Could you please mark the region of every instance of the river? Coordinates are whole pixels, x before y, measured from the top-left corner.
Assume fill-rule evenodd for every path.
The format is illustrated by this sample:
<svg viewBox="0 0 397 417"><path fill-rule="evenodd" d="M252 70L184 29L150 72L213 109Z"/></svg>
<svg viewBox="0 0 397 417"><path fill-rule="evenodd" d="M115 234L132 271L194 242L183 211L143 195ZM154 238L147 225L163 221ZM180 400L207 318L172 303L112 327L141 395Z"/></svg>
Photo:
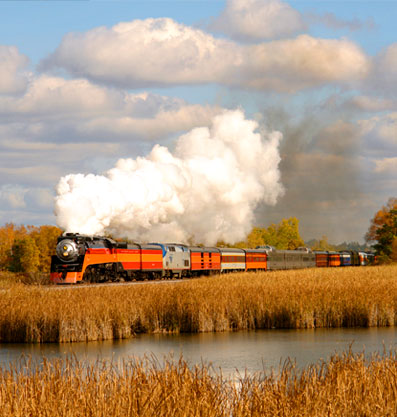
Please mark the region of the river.
<svg viewBox="0 0 397 417"><path fill-rule="evenodd" d="M0 344L0 365L7 368L9 364L24 355L39 361L43 356L50 358L63 358L73 355L79 359L92 362L101 359L117 361L134 357L141 358L152 355L161 361L171 355L177 360L181 354L190 365L203 363L212 365L216 372L220 367L224 375L247 372L251 374L260 371L268 372L272 368L277 370L284 360L290 358L294 360L299 368L329 359L332 354L347 351L350 347L355 353L364 351L368 355L385 350L397 349L397 328L353 328L294 330L272 330L170 335L162 334L144 334L128 340L80 343L50 344Z"/></svg>

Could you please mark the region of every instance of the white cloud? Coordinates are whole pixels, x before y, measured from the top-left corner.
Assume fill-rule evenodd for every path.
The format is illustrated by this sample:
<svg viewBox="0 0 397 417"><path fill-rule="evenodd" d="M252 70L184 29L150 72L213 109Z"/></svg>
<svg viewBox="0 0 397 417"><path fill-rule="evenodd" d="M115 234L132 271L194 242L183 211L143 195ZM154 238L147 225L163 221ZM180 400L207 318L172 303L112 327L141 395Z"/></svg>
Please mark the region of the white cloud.
<svg viewBox="0 0 397 417"><path fill-rule="evenodd" d="M185 26L170 19L157 19L137 20L116 25L109 29L102 27L91 30L85 33L71 33L66 36L54 53L43 62L42 68L63 68L75 76L83 76L95 81L107 84L123 86L128 88L206 83L214 83L243 88L255 88L287 92L291 92L328 83L349 83L365 77L370 69L369 60L357 45L347 40L335 40L319 39L306 35L302 35L295 39L270 42L256 45L243 45L222 39L218 39L200 30Z"/></svg>
<svg viewBox="0 0 397 417"><path fill-rule="evenodd" d="M360 127L362 136L364 141L367 152L386 157L390 157L390 154L394 155L397 154L397 112L393 112L382 116L377 116L367 119L360 120L358 123Z"/></svg>
<svg viewBox="0 0 397 417"><path fill-rule="evenodd" d="M18 49L14 46L10 46L0 45L0 94L11 94L18 93L24 90L26 86L28 74L24 71L29 61L25 55L19 53Z"/></svg>
<svg viewBox="0 0 397 417"><path fill-rule="evenodd" d="M373 170L377 173L385 173L391 175L397 175L397 157L393 157L391 158L385 158L378 160L375 161L375 170Z"/></svg>
<svg viewBox="0 0 397 417"><path fill-rule="evenodd" d="M217 19L213 23L212 27L225 33L238 40L245 40L252 41L284 37L292 35L305 29L305 25L301 14L286 3L279 0L228 0L225 8Z"/></svg>
<svg viewBox="0 0 397 417"><path fill-rule="evenodd" d="M335 40L319 39L306 35L301 35L295 39L271 42L250 47L250 54L246 59L252 64L246 74L246 82L250 87L263 88L291 92L328 83L353 83L366 77L370 68L368 59L358 46L348 40Z"/></svg>
<svg viewBox="0 0 397 417"><path fill-rule="evenodd" d="M84 33L70 33L64 37L59 47L41 66L46 67L63 67L76 76L88 76L94 80L126 87L140 87L150 85L185 84L211 82L225 75L225 68L233 68L236 64L236 51L233 44L225 40L218 40L200 30L179 24L168 18L136 20L131 22L119 23L111 28L99 27Z"/></svg>
<svg viewBox="0 0 397 417"><path fill-rule="evenodd" d="M184 100L145 92L134 94L120 90L95 85L86 80L80 79L69 80L58 77L43 75L36 78L32 77L23 95L0 95L0 186L6 184L19 184L24 187L53 186L61 176L71 172L80 172L92 166L93 161L100 161L96 169L100 172L107 166L112 165L117 158L135 156L141 152L148 140L158 143L163 143L177 133L208 123L221 109L216 107L187 104Z"/></svg>
<svg viewBox="0 0 397 417"><path fill-rule="evenodd" d="M304 19L309 25L316 24L321 24L325 26L336 30L343 29L348 29L349 31L370 30L374 30L375 26L376 26L372 17L367 19L366 21L359 20L358 18L354 18L350 20L342 19L333 13L328 12L324 14L310 13L305 13Z"/></svg>
<svg viewBox="0 0 397 417"><path fill-rule="evenodd" d="M385 97L395 97L397 92L397 43L393 43L379 52L373 59L373 67L370 76L362 86L363 91L377 92L377 94L381 94Z"/></svg>
<svg viewBox="0 0 397 417"><path fill-rule="evenodd" d="M123 140L128 141L136 139L161 141L167 135L207 123L220 109L216 107L189 104L180 99L167 97L149 93L134 94L115 89L98 86L82 79L69 80L44 75L31 81L24 95L20 97L0 96L0 136L8 139L21 140L29 138L41 142L66 142Z"/></svg>
<svg viewBox="0 0 397 417"><path fill-rule="evenodd" d="M7 208L8 209L18 209L26 207L26 204L24 200L24 190L19 187L13 187L10 185L7 185L0 187L0 202L3 209Z"/></svg>

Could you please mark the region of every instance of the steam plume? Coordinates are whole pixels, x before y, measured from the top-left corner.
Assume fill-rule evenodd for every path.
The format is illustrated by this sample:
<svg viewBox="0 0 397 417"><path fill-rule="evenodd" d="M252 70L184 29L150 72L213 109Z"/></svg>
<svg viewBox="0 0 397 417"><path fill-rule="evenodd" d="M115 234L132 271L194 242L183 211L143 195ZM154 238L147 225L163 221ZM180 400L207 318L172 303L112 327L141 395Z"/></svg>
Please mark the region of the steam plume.
<svg viewBox="0 0 397 417"><path fill-rule="evenodd" d="M257 133L258 124L252 120L246 120L241 110L224 111L214 118L211 127L196 128L178 138L173 154L163 146L155 145L148 156L131 159L120 159L115 167L102 176L96 175L71 174L61 178L57 187L55 210L58 225L67 231L89 234L101 234L108 232L121 237L127 236L138 241L157 241L200 242L212 246L219 239L232 243L245 238L252 226L254 209L261 201L272 206L283 192L278 166L280 159L278 148L282 136L280 132Z"/></svg>

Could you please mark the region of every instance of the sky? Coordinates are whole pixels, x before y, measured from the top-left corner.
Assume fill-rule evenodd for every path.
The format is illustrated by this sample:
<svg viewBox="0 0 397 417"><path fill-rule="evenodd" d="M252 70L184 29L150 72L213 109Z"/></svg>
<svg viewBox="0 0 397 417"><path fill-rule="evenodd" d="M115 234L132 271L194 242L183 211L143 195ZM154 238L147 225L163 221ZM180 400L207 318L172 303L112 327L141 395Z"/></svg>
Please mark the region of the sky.
<svg viewBox="0 0 397 417"><path fill-rule="evenodd" d="M258 132L281 132L279 171L283 190L276 199L255 200L254 215L249 224L264 227L293 216L299 218L301 235L306 240L327 236L330 242L355 241L363 242L370 220L378 209L397 194L397 41L395 26L397 1L285 1L275 0L180 1L4 1L0 2L0 224L56 224L54 201L60 179L69 174L102 174L114 168L120 158L146 157L157 143L173 152L180 137L199 128L212 126L216 117L228 111L237 111L248 120L255 120Z"/></svg>

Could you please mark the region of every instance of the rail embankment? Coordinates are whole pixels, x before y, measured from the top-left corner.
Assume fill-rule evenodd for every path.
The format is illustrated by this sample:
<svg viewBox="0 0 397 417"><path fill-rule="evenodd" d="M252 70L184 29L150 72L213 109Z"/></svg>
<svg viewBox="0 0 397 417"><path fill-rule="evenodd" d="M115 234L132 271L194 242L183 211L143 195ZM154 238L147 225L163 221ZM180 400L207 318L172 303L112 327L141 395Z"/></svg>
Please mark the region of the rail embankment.
<svg viewBox="0 0 397 417"><path fill-rule="evenodd" d="M385 266L336 268L256 273L240 273L189 280L171 285L155 285L149 282L145 285L88 287L58 291L46 287L17 284L9 286L0 296L0 342L70 342L128 338L138 333L169 332L211 332L258 329L287 328L295 329L329 327L347 327L394 326L397 322L397 265Z"/></svg>
<svg viewBox="0 0 397 417"><path fill-rule="evenodd" d="M392 352L366 359L363 355L343 354L332 357L329 361L310 366L298 371L291 362L286 362L279 372L270 374L242 375L238 381L226 378L206 365L191 367L182 359L176 362L169 360L162 364L155 360L125 361L121 364L98 361L94 364L86 364L75 359L57 360L43 360L39 365L25 359L14 363L10 370L0 368L0 417L44 415L59 416L204 416L283 416L287 417L298 416L395 416L397 412L397 366L396 353Z"/></svg>

